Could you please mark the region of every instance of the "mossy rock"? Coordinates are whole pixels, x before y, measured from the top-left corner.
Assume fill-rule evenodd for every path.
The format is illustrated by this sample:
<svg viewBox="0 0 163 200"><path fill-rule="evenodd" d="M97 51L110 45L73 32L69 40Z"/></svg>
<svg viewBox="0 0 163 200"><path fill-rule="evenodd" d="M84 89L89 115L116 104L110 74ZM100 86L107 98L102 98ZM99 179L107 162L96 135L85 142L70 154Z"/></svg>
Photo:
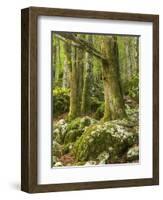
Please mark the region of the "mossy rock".
<svg viewBox="0 0 163 200"><path fill-rule="evenodd" d="M73 129L75 130L71 130L67 132L65 137L64 142L66 144L71 142L75 142L77 138L81 136L83 132L83 130L81 129Z"/></svg>
<svg viewBox="0 0 163 200"><path fill-rule="evenodd" d="M134 146L130 148L129 149L127 153L127 160L130 161L135 161L139 160L139 147L138 146Z"/></svg>
<svg viewBox="0 0 163 200"><path fill-rule="evenodd" d="M103 152L105 152L109 154L108 161L113 162L119 160L122 156L128 149L130 147L133 145L138 143L138 128L135 127L135 124L130 123L126 120L122 120L116 120L108 122L101 122L97 124L94 124L88 127L82 135L76 142L74 145L73 152L77 161L97 160L97 157Z"/></svg>
<svg viewBox="0 0 163 200"><path fill-rule="evenodd" d="M100 153L97 158L98 161L99 159L99 164L105 164L110 157L110 154L108 152L104 151L105 152Z"/></svg>
<svg viewBox="0 0 163 200"><path fill-rule="evenodd" d="M63 150L61 145L55 141L53 141L52 150L52 152L53 156L60 157L62 154Z"/></svg>
<svg viewBox="0 0 163 200"><path fill-rule="evenodd" d="M95 124L97 122L96 120L91 118L87 116L84 117L78 118L77 118L69 122L63 119L59 120L56 124L54 124L53 136L53 140L60 144L66 144L71 143L76 141L78 137L80 137L84 131L85 131L86 127L90 126L91 124Z"/></svg>
<svg viewBox="0 0 163 200"><path fill-rule="evenodd" d="M68 144L64 144L63 147L63 154L67 154L68 153L72 150L74 143L66 143Z"/></svg>
<svg viewBox="0 0 163 200"><path fill-rule="evenodd" d="M84 131L85 131L86 127L90 126L92 124L96 123L97 121L87 116L86 117L78 118L75 119L70 122L67 127L67 131L65 135L64 142L64 144L66 144L74 142L81 136Z"/></svg>
<svg viewBox="0 0 163 200"><path fill-rule="evenodd" d="M85 161L79 161L81 162L76 162L75 161L74 166L80 166L85 165L86 162Z"/></svg>
<svg viewBox="0 0 163 200"><path fill-rule="evenodd" d="M69 122L68 127L68 132L70 130L79 128L80 124L80 122L81 118L77 118Z"/></svg>
<svg viewBox="0 0 163 200"><path fill-rule="evenodd" d="M63 119L59 120L55 125L54 123L53 137L53 141L55 141L60 144L63 144L64 142L64 140L67 130L68 123Z"/></svg>
<svg viewBox="0 0 163 200"><path fill-rule="evenodd" d="M125 104L125 108L126 112L127 115L130 120L130 121L135 122L139 123L138 122L139 118L139 112L138 105L136 106L134 106L134 108L130 106L127 104Z"/></svg>

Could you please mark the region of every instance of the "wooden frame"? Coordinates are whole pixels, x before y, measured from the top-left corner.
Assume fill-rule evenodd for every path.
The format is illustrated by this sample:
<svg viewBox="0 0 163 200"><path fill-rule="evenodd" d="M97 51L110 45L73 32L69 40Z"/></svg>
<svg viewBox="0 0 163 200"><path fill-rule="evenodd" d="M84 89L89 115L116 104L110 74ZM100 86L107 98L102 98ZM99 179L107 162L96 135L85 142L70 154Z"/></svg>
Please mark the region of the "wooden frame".
<svg viewBox="0 0 163 200"><path fill-rule="evenodd" d="M21 14L21 46L22 50L21 57L21 101L21 113L22 117L21 124L21 160L22 158L21 167L21 190L30 193L60 191L74 190L91 189L97 189L119 187L140 186L155 185L159 185L159 16L157 15L142 14L120 13L107 12L91 11L75 10L63 9L47 8L29 7L31 8L22 9ZM153 178L127 180L109 181L74 183L54 184L38 185L37 180L37 19L39 15L46 16L58 16L82 18L101 19L121 20L125 20L147 22L153 22Z"/></svg>

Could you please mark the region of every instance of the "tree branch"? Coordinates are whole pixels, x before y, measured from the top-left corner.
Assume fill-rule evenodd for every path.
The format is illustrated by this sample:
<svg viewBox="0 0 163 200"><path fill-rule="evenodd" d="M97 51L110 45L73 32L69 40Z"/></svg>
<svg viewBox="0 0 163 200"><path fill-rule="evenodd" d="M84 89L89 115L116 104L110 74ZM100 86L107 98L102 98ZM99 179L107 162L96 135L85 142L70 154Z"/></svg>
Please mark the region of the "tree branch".
<svg viewBox="0 0 163 200"><path fill-rule="evenodd" d="M86 41L76 36L74 35L76 34L62 33L58 33L55 35L61 39L62 37L62 40L66 42L65 38L66 39L70 40L74 43L71 44L74 45L76 47L86 51L91 54L92 54L96 57L104 61L107 61L106 57L102 56L104 55L96 49L90 44Z"/></svg>

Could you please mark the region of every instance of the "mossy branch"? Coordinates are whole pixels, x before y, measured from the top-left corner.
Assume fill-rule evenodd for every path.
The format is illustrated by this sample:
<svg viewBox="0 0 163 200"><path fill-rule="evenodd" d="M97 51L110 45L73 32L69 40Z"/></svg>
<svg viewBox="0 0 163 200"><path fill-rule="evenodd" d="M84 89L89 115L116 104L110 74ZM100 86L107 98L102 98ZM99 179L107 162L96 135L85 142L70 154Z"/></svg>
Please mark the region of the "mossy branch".
<svg viewBox="0 0 163 200"><path fill-rule="evenodd" d="M106 62L109 60L100 52L90 44L88 43L90 42L88 42L83 39L78 37L74 34L62 33L57 33L59 34L55 35L61 39L62 37L62 41L63 41L67 42L66 41L65 39L73 41L72 45L73 45L88 52L88 53L92 54L96 57Z"/></svg>

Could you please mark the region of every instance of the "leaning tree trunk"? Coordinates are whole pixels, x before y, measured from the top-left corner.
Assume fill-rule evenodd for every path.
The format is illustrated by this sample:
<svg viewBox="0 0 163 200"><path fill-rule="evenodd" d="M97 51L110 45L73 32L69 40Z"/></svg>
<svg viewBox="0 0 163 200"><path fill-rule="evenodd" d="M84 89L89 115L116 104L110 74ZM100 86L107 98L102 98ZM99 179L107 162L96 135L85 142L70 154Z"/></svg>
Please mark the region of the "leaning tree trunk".
<svg viewBox="0 0 163 200"><path fill-rule="evenodd" d="M103 76L104 88L105 107L104 114L104 121L117 119L122 118L125 116L124 102L123 99L120 83L119 71L118 52L117 40L116 36L110 36L106 37L106 36L102 38L102 44L101 49L103 53L107 59L107 61L102 61Z"/></svg>

